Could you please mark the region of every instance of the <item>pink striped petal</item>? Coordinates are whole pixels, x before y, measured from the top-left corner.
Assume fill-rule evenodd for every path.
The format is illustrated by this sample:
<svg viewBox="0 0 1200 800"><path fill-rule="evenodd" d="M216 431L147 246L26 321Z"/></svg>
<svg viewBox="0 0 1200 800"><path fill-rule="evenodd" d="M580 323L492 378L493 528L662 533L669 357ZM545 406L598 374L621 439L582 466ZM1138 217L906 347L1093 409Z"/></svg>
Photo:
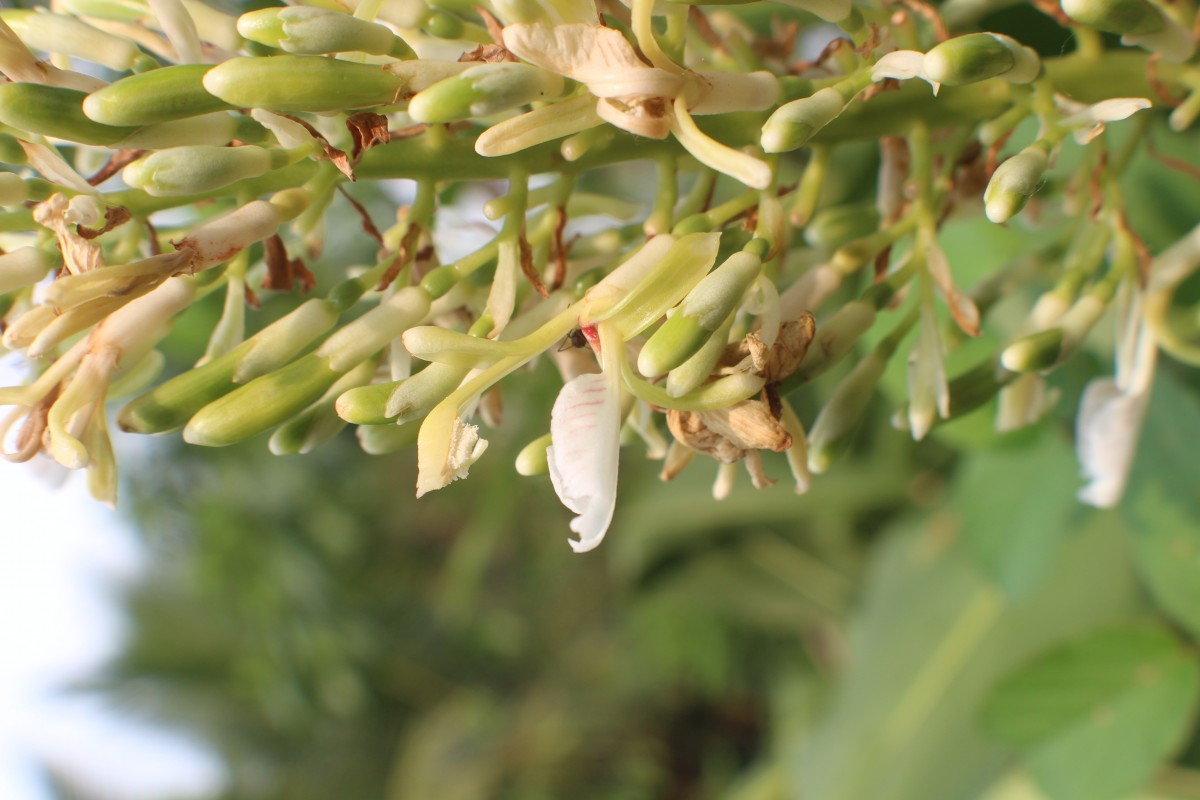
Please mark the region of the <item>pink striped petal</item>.
<svg viewBox="0 0 1200 800"><path fill-rule="evenodd" d="M601 542L611 522L615 508L621 421L619 389L614 374L593 373L579 375L564 385L557 398L551 414L551 445L547 450L550 477L555 491L565 506L578 515L570 524L570 529L579 536L579 541L571 540L570 545L576 553L591 550Z"/></svg>

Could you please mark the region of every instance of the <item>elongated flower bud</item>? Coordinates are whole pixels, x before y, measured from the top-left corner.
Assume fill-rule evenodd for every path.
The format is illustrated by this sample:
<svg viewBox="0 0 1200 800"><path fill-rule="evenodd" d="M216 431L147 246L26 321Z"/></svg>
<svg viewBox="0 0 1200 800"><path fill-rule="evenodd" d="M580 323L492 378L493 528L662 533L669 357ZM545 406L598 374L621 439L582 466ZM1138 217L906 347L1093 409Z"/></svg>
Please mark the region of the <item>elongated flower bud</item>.
<svg viewBox="0 0 1200 800"><path fill-rule="evenodd" d="M333 10L303 6L283 8L268 8L243 14L237 21L237 30L245 38L295 54L310 55L356 51L411 59L415 55L408 45L384 26Z"/></svg>
<svg viewBox="0 0 1200 800"><path fill-rule="evenodd" d="M923 59L923 70L930 81L951 86L969 84L1000 76L1016 83L1030 83L1040 72L1040 60L1033 50L1002 34L984 33L972 33L946 40L929 51Z"/></svg>
<svg viewBox="0 0 1200 800"><path fill-rule="evenodd" d="M269 450L276 455L305 454L333 438L348 424L333 411L336 398L345 391L369 381L374 373L376 364L374 359L364 362L343 376L315 403L300 414L282 425L273 433L268 443Z"/></svg>
<svg viewBox="0 0 1200 800"><path fill-rule="evenodd" d="M1047 152L1040 144L1035 143L1001 164L993 174L984 193L985 213L989 220L996 223L1004 223L1022 209L1039 186L1048 162Z"/></svg>
<svg viewBox="0 0 1200 800"><path fill-rule="evenodd" d="M313 299L306 302L285 316L265 328L227 354L169 380L129 402L118 415L118 424L123 430L142 433L158 433L180 428L202 408L235 388L237 384L246 382L267 373L285 363L335 324L338 315L329 301Z"/></svg>
<svg viewBox="0 0 1200 800"><path fill-rule="evenodd" d="M692 233L674 240L669 236L656 236L636 254L587 293L589 308L582 322L589 323L609 321L618 329L624 339L632 338L654 322L680 301L709 270L716 259L721 235L714 233ZM660 240L669 243L669 249L657 260L651 260L652 254L661 253ZM640 274L640 280L633 277Z"/></svg>
<svg viewBox="0 0 1200 800"><path fill-rule="evenodd" d="M165 67L126 77L92 93L83 102L83 111L88 118L104 124L119 126L148 125L221 111L231 110L236 107L214 96L204 88L203 78L212 67L200 63Z"/></svg>
<svg viewBox="0 0 1200 800"><path fill-rule="evenodd" d="M330 368L327 359L310 354L275 372L260 377L205 406L187 424L182 435L188 443L205 446L227 446L275 427L298 413L321 397L343 374Z"/></svg>
<svg viewBox="0 0 1200 800"><path fill-rule="evenodd" d="M203 87L213 95L237 107L258 108L275 111L338 111L393 103L404 86L404 81L384 68L316 56L296 56L289 55L260 58L233 58L209 70L203 79Z"/></svg>
<svg viewBox="0 0 1200 800"><path fill-rule="evenodd" d="M412 423L405 424L363 425L357 429L357 438L364 452L371 455L383 455L403 450L416 444L421 425Z"/></svg>
<svg viewBox="0 0 1200 800"><path fill-rule="evenodd" d="M61 14L12 9L0 12L0 17L31 49L65 54L81 58L117 71L128 70L142 54L134 42L100 30L75 17Z"/></svg>
<svg viewBox="0 0 1200 800"><path fill-rule="evenodd" d="M29 196L29 187L24 179L13 173L4 172L0 174L0 206L13 206L25 202Z"/></svg>
<svg viewBox="0 0 1200 800"><path fill-rule="evenodd" d="M133 134L137 128L105 125L88 118L82 108L86 93L77 90L32 83L7 83L0 86L0 122L23 132L58 138L89 145L111 145Z"/></svg>
<svg viewBox="0 0 1200 800"><path fill-rule="evenodd" d="M813 379L841 360L853 347L858 338L874 323L877 311L876 306L861 299L849 302L827 321L817 327L817 333L798 370L788 380L789 384L805 382Z"/></svg>
<svg viewBox="0 0 1200 800"><path fill-rule="evenodd" d="M278 371L261 376L205 407L190 420L184 432L184 439L191 443L209 446L224 446L258 434L284 422L316 401L340 379L425 315L430 307L427 295L418 287L409 287L398 292L375 308L337 331L315 351Z"/></svg>
<svg viewBox="0 0 1200 800"><path fill-rule="evenodd" d="M771 115L763 127L760 140L762 148L768 153L789 152L807 144L812 137L843 112L847 102L840 92L829 86L818 91L809 97L803 98L784 104Z"/></svg>
<svg viewBox="0 0 1200 800"><path fill-rule="evenodd" d="M193 270L203 269L225 261L243 248L274 234L284 217L272 202L256 200L220 217L207 222L193 230L189 235L176 244L176 250L191 252Z"/></svg>
<svg viewBox="0 0 1200 800"><path fill-rule="evenodd" d="M845 450L851 442L877 384L887 364L887 358L873 352L866 355L838 385L833 394L822 408L808 434L807 465L812 473L822 474Z"/></svg>
<svg viewBox="0 0 1200 800"><path fill-rule="evenodd" d="M401 424L421 419L436 405L460 385L468 373L468 368L434 362L412 376L399 381L355 388L347 391L338 398L336 407L338 415L352 423L373 425L390 422Z"/></svg>
<svg viewBox="0 0 1200 800"><path fill-rule="evenodd" d="M1050 369L1061 363L1075 353L1085 337L1107 308L1107 296L1112 292L1089 292L1081 297L1061 318L1056 326L1024 337L1005 348L1001 355L1001 362L1004 367L1015 372L1036 372Z"/></svg>
<svg viewBox="0 0 1200 800"><path fill-rule="evenodd" d="M441 123L486 116L539 100L549 100L561 95L564 84L561 76L527 64L503 62L479 64L454 77L444 79L414 96L409 103L409 115L418 122Z"/></svg>
<svg viewBox="0 0 1200 800"><path fill-rule="evenodd" d="M761 268L761 258L750 253L740 252L734 254L700 281L683 300L674 314L649 338L639 355L638 367L641 374L651 377L665 373L682 364L701 349L740 303L744 294L758 276Z"/></svg>
<svg viewBox="0 0 1200 800"><path fill-rule="evenodd" d="M1160 31L1164 26L1162 15L1154 5L1146 0L1063 0L1062 5L1063 11L1074 20L1101 31L1122 35L1129 34L1150 34Z"/></svg>
<svg viewBox="0 0 1200 800"><path fill-rule="evenodd" d="M816 214L805 228L804 235L808 243L826 252L831 252L878 230L880 221L879 213L874 205L862 204L853 204L826 209Z"/></svg>
<svg viewBox="0 0 1200 800"><path fill-rule="evenodd" d="M51 260L41 249L33 247L23 247L0 256L0 294L32 285L45 276L51 265Z"/></svg>
<svg viewBox="0 0 1200 800"><path fill-rule="evenodd" d="M289 159L285 152L249 145L236 147L193 146L160 150L130 164L121 172L125 182L154 196L179 196L206 192L226 186L240 180L259 176L271 169L284 166Z"/></svg>

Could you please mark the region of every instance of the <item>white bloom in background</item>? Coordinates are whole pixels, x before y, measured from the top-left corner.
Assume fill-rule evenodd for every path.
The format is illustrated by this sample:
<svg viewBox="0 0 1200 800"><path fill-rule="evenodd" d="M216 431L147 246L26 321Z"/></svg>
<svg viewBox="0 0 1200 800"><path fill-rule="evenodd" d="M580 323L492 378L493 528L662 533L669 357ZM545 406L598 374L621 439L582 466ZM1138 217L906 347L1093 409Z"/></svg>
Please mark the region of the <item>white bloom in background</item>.
<svg viewBox="0 0 1200 800"><path fill-rule="evenodd" d="M1120 334L1117 347L1115 377L1092 380L1084 391L1077 420L1077 452L1083 476L1089 482L1077 493L1081 502L1100 508L1112 508L1119 503L1124 493L1133 461L1152 386L1157 350L1156 342L1142 315L1142 298L1140 294L1132 301L1124 303L1119 310Z"/></svg>

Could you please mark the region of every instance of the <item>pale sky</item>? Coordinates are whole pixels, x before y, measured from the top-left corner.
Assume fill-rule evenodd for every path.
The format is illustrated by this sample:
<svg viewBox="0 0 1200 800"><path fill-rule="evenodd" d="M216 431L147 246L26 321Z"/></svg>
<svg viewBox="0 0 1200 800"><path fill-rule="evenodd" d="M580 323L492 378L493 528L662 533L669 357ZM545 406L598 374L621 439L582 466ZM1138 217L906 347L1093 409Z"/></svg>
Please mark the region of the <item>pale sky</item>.
<svg viewBox="0 0 1200 800"><path fill-rule="evenodd" d="M136 574L144 565L144 551L116 513L88 497L83 474L70 475L61 489L53 489L34 464L14 465L0 460L0 535L5 541L5 556L0 561L0 797L15 800L51 800L35 765L49 761L74 776L96 796L127 800L173 797L201 797L215 793L224 775L219 761L186 738L107 708L97 698L62 690L64 686L93 672L119 646L125 624L114 602L114 586Z"/></svg>

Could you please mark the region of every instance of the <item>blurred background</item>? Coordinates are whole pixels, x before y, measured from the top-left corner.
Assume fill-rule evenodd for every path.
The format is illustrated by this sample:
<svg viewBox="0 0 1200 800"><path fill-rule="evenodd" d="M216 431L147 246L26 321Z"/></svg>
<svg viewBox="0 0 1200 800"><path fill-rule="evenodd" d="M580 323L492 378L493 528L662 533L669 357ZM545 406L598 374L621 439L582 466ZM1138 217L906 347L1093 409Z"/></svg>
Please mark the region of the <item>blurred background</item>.
<svg viewBox="0 0 1200 800"><path fill-rule="evenodd" d="M504 383L505 421L469 478L415 502L414 453L365 456L349 430L305 458L272 457L262 439L218 451L183 447L174 436L132 443L124 436L120 515L83 500L81 483L54 494L22 469L0 470L9 554L0 563L0 796L17 800L182 800L485 800L784 800L1059 800L1200 798L1200 743L1195 732L1196 638L1200 625L1200 386L1196 371L1161 363L1128 497L1119 509L1103 513L1080 506L1072 434L1079 393L1090 378L1110 372L1111 334L1098 332L1096 345L1050 377L1060 402L1040 424L1005 436L994 433L994 406L939 428L918 446L888 423L904 392L904 359L894 359L850 452L804 496L794 494L782 459L766 459L778 486L755 493L745 480L720 504L710 498L716 465L698 458L675 482L663 485L639 446L624 450L617 516L602 547L581 557L567 547L568 518L547 481L516 476L510 457L545 429L558 378L545 363ZM1157 252L1200 220L1195 178L1141 149L1125 186L1134 226ZM947 225L942 241L960 283L967 286L1002 265L1046 256L1052 225L1003 228L983 222L977 208ZM876 167L871 146L838 149L823 206L863 200ZM181 317L166 347L177 370L192 364L221 308L216 295ZM993 351L1033 297L1033 287L993 309L993 331L955 351L947 364L953 376ZM325 248L340 260L370 257L353 221L330 225ZM1197 137L1170 136L1157 121L1148 131L1162 154L1194 165ZM794 397L799 417L810 422L849 364ZM378 220L395 213L383 190L358 184L353 191ZM264 296L264 319L283 313L297 298ZM615 169L598 192L629 184ZM447 211L440 224L473 225Z"/></svg>

